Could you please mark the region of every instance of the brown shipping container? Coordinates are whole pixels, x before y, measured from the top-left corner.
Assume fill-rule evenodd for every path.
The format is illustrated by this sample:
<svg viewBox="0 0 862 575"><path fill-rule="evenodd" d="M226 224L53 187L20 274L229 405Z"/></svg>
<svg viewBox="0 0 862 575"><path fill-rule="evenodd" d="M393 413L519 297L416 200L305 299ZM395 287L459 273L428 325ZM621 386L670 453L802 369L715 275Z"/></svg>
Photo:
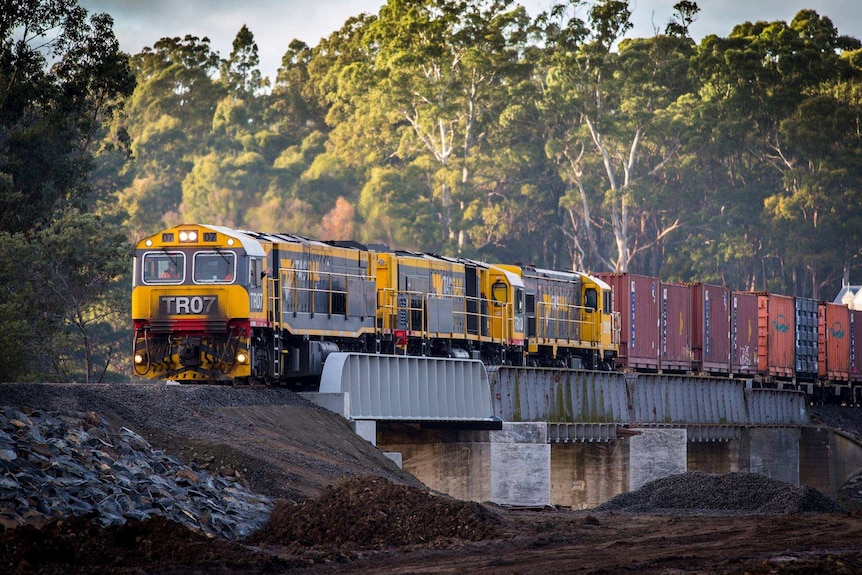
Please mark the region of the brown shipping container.
<svg viewBox="0 0 862 575"><path fill-rule="evenodd" d="M732 296L731 321L731 374L744 376L757 374L758 358L758 296L754 293L733 291Z"/></svg>
<svg viewBox="0 0 862 575"><path fill-rule="evenodd" d="M846 305L824 302L820 302L818 310L818 344L820 376L833 381L848 381L850 376L850 341L851 337L850 310Z"/></svg>
<svg viewBox="0 0 862 575"><path fill-rule="evenodd" d="M764 293L758 293L758 372L762 375L768 375L782 377L790 377L794 376L795 358L795 332L794 325L795 313L794 298L790 296Z"/></svg>
<svg viewBox="0 0 862 575"><path fill-rule="evenodd" d="M623 367L653 369L659 369L659 330L660 326L659 309L659 279L651 277L625 273L603 273L598 276L612 287L614 295L614 309L620 313L621 323L619 353L617 359L618 366Z"/></svg>
<svg viewBox="0 0 862 575"><path fill-rule="evenodd" d="M661 283L661 299L660 368L664 371L691 371L691 295L690 286L686 284L668 283Z"/></svg>
<svg viewBox="0 0 862 575"><path fill-rule="evenodd" d="M850 336L850 377L851 381L856 382L862 381L862 310L850 310L850 328L849 332Z"/></svg>
<svg viewBox="0 0 862 575"><path fill-rule="evenodd" d="M731 358L730 315L730 291L727 287L700 283L691 285L691 299L692 305L691 322L692 370L724 375L730 373Z"/></svg>

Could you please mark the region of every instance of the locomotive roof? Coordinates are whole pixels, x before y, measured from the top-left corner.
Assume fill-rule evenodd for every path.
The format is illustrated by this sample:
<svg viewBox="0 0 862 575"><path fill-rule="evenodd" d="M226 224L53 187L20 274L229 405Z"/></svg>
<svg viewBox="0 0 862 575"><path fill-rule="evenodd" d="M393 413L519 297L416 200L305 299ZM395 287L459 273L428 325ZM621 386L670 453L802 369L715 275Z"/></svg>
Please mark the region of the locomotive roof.
<svg viewBox="0 0 862 575"><path fill-rule="evenodd" d="M602 280L595 276L588 274L584 272L576 272L584 278L588 279L592 282L598 285L600 289L605 290L612 290L611 286Z"/></svg>
<svg viewBox="0 0 862 575"><path fill-rule="evenodd" d="M200 224L200 227L212 230L233 238L239 240L248 255L255 256L265 256L265 253L259 241L252 237L242 232L222 226Z"/></svg>

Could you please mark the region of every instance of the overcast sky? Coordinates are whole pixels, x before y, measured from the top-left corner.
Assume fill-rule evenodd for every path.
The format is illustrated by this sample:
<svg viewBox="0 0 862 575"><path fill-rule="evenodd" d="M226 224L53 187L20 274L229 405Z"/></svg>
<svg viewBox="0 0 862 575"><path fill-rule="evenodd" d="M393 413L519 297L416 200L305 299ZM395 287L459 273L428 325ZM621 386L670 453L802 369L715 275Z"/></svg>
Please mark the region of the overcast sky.
<svg viewBox="0 0 862 575"><path fill-rule="evenodd" d="M363 13L377 13L385 1L378 0L80 0L80 4L91 12L107 12L114 18L116 34L124 51L133 54L165 37L192 35L210 38L212 48L225 58L230 54L232 41L244 23L251 29L259 48L262 74L274 79L282 57L292 39L299 39L311 46L341 27L348 18ZM697 20L691 27L692 36L697 40L708 34L728 35L734 25L747 21L790 21L800 9L811 8L832 20L840 34L862 38L862 0L695 0L701 9ZM677 0L631 0L634 27L627 37L648 37L663 29ZM549 7L552 0L520 0L532 16Z"/></svg>

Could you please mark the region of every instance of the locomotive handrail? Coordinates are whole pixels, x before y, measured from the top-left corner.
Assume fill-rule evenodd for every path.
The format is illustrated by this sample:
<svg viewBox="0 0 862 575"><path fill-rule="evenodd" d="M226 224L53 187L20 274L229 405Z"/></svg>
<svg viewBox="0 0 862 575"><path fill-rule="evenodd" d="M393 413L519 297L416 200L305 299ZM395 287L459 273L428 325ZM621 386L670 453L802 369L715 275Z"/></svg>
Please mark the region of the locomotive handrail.
<svg viewBox="0 0 862 575"><path fill-rule="evenodd" d="M462 336L466 339L474 335L479 338L491 339L490 326L484 326L482 322L490 322L493 316L490 311L482 312L482 302L487 303L487 299L481 297L471 296L466 296L459 294L440 294L432 293L426 295L426 303L430 303L433 300L443 301L450 300L453 302L453 318L461 318L460 322L453 322L453 326L458 325L462 326L462 329L458 330L453 329L452 334ZM476 334L470 333L468 318L473 317L477 320ZM468 311L468 304L472 302L476 304L476 312Z"/></svg>
<svg viewBox="0 0 862 575"><path fill-rule="evenodd" d="M564 304L540 301L537 305L537 339L564 340L568 342L587 341L593 344L600 342L600 334L594 333L592 339L583 339L583 329L576 329L577 337L573 337L573 328L580 328L593 325L593 322L581 319L588 308L572 304ZM549 333L551 329L553 325L553 333ZM561 324L564 329L560 330Z"/></svg>
<svg viewBox="0 0 862 575"><path fill-rule="evenodd" d="M302 270L293 268L279 268L279 274L289 281L283 282L283 290L287 291L291 299L290 304L294 314L298 313L299 293L309 293L309 307L308 312L312 314L316 313L316 305L317 299L321 294L326 294L327 300L327 312L331 317L334 313L347 315L351 314L349 292L349 279L357 279L363 282L373 281L374 277L364 274L352 274L340 272L330 272ZM334 312L333 297L336 293L344 296L344 311ZM333 277L344 278L344 289L333 289ZM312 285L301 286L299 282L307 282ZM360 313L353 315L367 315L367 309ZM319 287L320 282L326 282L328 286ZM306 278L297 278L303 274Z"/></svg>
<svg viewBox="0 0 862 575"><path fill-rule="evenodd" d="M424 302L424 293L420 291L398 290L391 288L378 289L379 301L379 306L382 311L382 328L385 333L403 329L407 331L424 333L425 319L425 310L423 305L415 306L414 301ZM399 312L407 312L403 318L404 325L400 325ZM399 296L407 296L405 305L399 304ZM418 314L418 321L414 321L414 314Z"/></svg>
<svg viewBox="0 0 862 575"><path fill-rule="evenodd" d="M490 324L495 318L501 322L501 333L499 338L502 342L510 343L512 339L511 319L513 315L512 303L508 302L496 308L502 312L500 316L494 315L489 307L488 312L482 312L481 303L486 300L480 297L468 297L455 294L428 294L420 291L402 290L391 288L378 289L378 301L381 312L381 330L387 334L402 329L426 338L430 332L426 323L428 304L433 300L445 300L450 299L460 304L453 307L453 316L463 316L463 330L450 332L454 335L469 337L466 318L471 315L476 317L480 323L477 336L493 342L494 336L489 324L486 334L480 325L483 320ZM479 311L475 313L466 311L466 301L476 301ZM401 311L406 325L399 325L398 320ZM406 305L399 303L399 296L407 296L402 298ZM423 304L418 306L414 305L417 301Z"/></svg>
<svg viewBox="0 0 862 575"><path fill-rule="evenodd" d="M612 344L615 346L619 346L620 342L621 332L622 327L621 322L621 313L616 311L611 312L612 330Z"/></svg>

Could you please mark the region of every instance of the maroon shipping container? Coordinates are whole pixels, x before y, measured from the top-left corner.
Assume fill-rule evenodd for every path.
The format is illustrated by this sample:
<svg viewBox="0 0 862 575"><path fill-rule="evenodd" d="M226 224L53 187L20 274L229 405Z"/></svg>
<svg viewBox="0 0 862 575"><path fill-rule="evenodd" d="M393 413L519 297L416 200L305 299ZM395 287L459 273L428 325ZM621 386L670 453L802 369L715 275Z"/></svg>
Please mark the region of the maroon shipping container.
<svg viewBox="0 0 862 575"><path fill-rule="evenodd" d="M818 331L819 375L831 381L848 381L850 377L850 342L851 338L850 311L846 305L824 302L820 302L818 309Z"/></svg>
<svg viewBox="0 0 862 575"><path fill-rule="evenodd" d="M651 277L626 273L603 273L598 276L612 287L614 296L614 309L620 313L621 323L619 352L616 364L620 367L659 369L659 331L660 327L659 306L659 279Z"/></svg>
<svg viewBox="0 0 862 575"><path fill-rule="evenodd" d="M661 287L660 362L660 368L664 371L683 371L687 372L691 370L691 295L690 286L686 284L670 283L661 283Z"/></svg>
<svg viewBox="0 0 862 575"><path fill-rule="evenodd" d="M780 377L793 377L795 368L795 354L796 348L794 323L795 319L794 297L789 296L765 293L758 293L758 372L762 375L768 375Z"/></svg>
<svg viewBox="0 0 862 575"><path fill-rule="evenodd" d="M854 382L858 382L862 381L862 310L850 310L850 329L849 331L850 339L849 343L850 347L850 380Z"/></svg>
<svg viewBox="0 0 862 575"><path fill-rule="evenodd" d="M733 375L747 376L756 374L758 365L758 296L750 292L740 292L732 291L731 322L731 371Z"/></svg>
<svg viewBox="0 0 862 575"><path fill-rule="evenodd" d="M730 326L731 308L730 302L731 292L727 287L700 283L691 285L691 300L692 304L691 323L692 370L721 375L730 373L731 359L731 330Z"/></svg>

